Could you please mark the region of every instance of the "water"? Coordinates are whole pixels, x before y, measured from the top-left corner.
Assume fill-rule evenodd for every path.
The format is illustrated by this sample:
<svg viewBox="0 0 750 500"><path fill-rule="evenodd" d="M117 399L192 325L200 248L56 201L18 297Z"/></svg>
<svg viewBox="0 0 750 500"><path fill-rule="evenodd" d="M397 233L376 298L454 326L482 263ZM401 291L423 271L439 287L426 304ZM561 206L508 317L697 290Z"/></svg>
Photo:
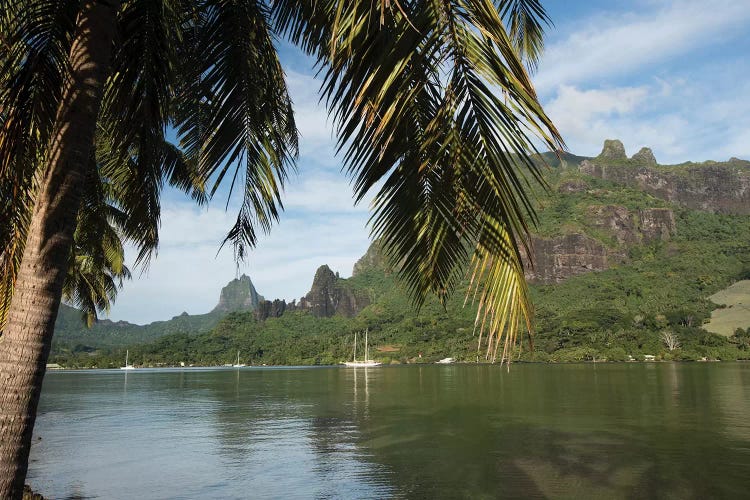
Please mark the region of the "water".
<svg viewBox="0 0 750 500"><path fill-rule="evenodd" d="M32 453L28 482L44 494L56 498L551 498L738 498L750 496L750 363L705 364L514 365L509 373L497 366L411 366L368 369L322 368L271 368L56 372L46 375Z"/></svg>

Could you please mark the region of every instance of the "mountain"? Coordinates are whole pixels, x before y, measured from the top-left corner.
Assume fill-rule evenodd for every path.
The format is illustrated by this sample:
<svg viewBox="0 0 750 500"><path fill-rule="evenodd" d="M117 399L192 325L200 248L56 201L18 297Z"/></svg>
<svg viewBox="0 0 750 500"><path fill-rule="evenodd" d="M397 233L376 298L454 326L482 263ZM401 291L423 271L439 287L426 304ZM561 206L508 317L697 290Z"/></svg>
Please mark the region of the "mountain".
<svg viewBox="0 0 750 500"><path fill-rule="evenodd" d="M739 208L747 163L740 160L676 166L660 166L647 147L628 158L619 140L607 141L600 155L594 158L546 153L539 158L550 166L545 172L548 188L534 191L539 218L525 262L535 308L535 351L523 350L519 359L543 361L620 360L652 354L664 359L750 358L749 325L738 325L740 333L723 337L707 332L702 326L717 306L708 297L736 282L750 277L750 217ZM182 332L163 336L149 344L131 346L131 353L152 363L222 364L229 361L229 354L241 350L248 363L285 364L336 363L349 358L353 333L368 328L374 357L385 362L414 362L434 360L449 356L465 360L483 359L484 350L477 351L477 336L473 336L475 308L463 306L465 282L444 307L431 299L417 313L395 277L394 269L377 241L355 265L351 278L343 279L326 265L317 270L309 294L289 304L282 300L259 300L257 308L229 313L212 328L199 334ZM122 353L114 348L98 357L60 356L58 361L70 365L116 366ZM726 183L727 203L720 186L705 172L717 172L733 181ZM670 350L663 338L668 333L678 336L681 347ZM643 170L661 175L658 185L643 181ZM689 202L691 196L700 198L700 203ZM710 187L698 191L701 182Z"/></svg>
<svg viewBox="0 0 750 500"><path fill-rule="evenodd" d="M346 317L354 317L371 303L370 293L366 290L351 286L351 281L341 278L326 265L322 265L316 271L310 291L298 301L287 303L281 299L270 301L262 300L255 311L255 318L262 321L272 317L279 317L286 312L299 311L309 312L313 317L324 318L340 315Z"/></svg>
<svg viewBox="0 0 750 500"><path fill-rule="evenodd" d="M205 314L191 315L185 312L168 320L155 322L145 325L138 325L123 321L99 320L91 328L87 328L81 319L81 313L75 308L62 304L55 325L55 334L53 338L53 354L69 351L78 352L92 352L105 347L109 348L153 341L161 336L180 333L193 334L210 331L221 319L229 313L237 311L254 311L263 298L256 290L250 278L243 274L241 277L230 281L221 291L218 303L210 312Z"/></svg>
<svg viewBox="0 0 750 500"><path fill-rule="evenodd" d="M221 290L219 302L212 312L219 313L225 313L243 310L253 310L257 308L260 301L264 300L262 296L258 294L250 278L244 274L240 277L231 281Z"/></svg>
<svg viewBox="0 0 750 500"><path fill-rule="evenodd" d="M740 215L750 215L750 161L733 158L725 162L708 161L701 163L690 162L678 165L658 165L650 149L644 148L628 159L621 142L617 140L608 140L598 157L581 162L579 168L582 173L619 184L636 188L657 197L691 209L718 213Z"/></svg>

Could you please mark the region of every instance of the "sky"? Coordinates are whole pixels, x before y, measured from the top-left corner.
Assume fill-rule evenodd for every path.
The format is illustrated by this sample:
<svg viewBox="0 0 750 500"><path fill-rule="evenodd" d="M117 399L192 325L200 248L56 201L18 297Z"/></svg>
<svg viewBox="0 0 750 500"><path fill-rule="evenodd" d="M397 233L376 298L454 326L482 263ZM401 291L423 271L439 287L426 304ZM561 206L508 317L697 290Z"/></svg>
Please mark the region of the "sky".
<svg viewBox="0 0 750 500"><path fill-rule="evenodd" d="M533 80L543 106L561 132L571 153L588 156L598 155L605 139L620 138L630 156L644 146L651 147L660 164L750 157L750 30L750 0L697 0L571 1L549 0L543 2L555 25L548 29L545 53ZM231 248L219 249L222 239L234 221L237 200L219 196L208 207L198 208L179 193L167 189L163 198L159 253L146 271L134 267L133 279L125 283L108 317L141 324L170 318L185 311L191 314L206 313L216 305L221 287L241 273L250 276L258 292L268 298L297 299L308 292L316 269L324 263L344 277L350 277L353 265L369 246L368 197L355 207L350 184L336 156L333 129L323 106L318 103L318 87L311 60L283 41L278 44L301 136L297 173L290 177L283 195L285 209L279 222L239 266L234 261ZM125 257L132 260L136 253L129 248Z"/></svg>

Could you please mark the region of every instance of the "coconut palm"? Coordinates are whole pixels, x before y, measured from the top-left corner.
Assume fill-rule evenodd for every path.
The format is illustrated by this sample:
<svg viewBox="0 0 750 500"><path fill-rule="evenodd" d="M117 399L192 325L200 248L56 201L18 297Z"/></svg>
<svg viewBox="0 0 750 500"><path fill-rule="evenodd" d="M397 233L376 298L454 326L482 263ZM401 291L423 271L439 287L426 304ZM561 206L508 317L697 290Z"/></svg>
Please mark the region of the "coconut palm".
<svg viewBox="0 0 750 500"><path fill-rule="evenodd" d="M478 329L489 333L488 353L495 356L503 338L504 352L512 345L521 320L531 315L519 252L534 214L524 186L541 178L533 159L535 140L554 150L562 146L560 137L539 104L523 62L533 67L538 58L546 15L537 0L383 0L379 2L343 0L0 0L0 176L3 186L21 186L26 194L13 198L34 207L27 225L27 233L0 350L0 497L20 497L39 395L55 320L71 260L84 187L98 179L110 186L112 201L129 208L123 237L159 241L151 214L158 213L158 187L166 177L181 186L209 182L211 196L226 177L242 194L242 205L227 238L239 259L257 242L257 231L268 231L282 208L280 193L297 152L297 135L283 73L274 48L274 36L285 36L317 58L323 79L322 95L335 121L345 171L353 178L356 200L376 189L371 225L418 305L432 292L444 300L468 271L472 277L472 293L479 299ZM164 145L165 129L174 126L187 164L193 166L196 178L173 166L177 151ZM138 257L144 261L150 253L147 247Z"/></svg>

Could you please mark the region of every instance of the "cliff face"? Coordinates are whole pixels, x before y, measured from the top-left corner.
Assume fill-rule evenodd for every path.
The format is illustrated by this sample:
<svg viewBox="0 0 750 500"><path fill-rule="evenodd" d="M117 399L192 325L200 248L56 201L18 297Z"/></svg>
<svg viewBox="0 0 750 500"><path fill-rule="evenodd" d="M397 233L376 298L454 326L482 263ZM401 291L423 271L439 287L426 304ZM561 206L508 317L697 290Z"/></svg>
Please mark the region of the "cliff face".
<svg viewBox="0 0 750 500"><path fill-rule="evenodd" d="M575 233L549 239L537 237L532 237L532 264L527 261L526 269L526 276L529 281L535 283L557 283L574 276L588 272L605 270L616 261L622 261L625 256L611 254L605 246L600 242L583 234Z"/></svg>
<svg viewBox="0 0 750 500"><path fill-rule="evenodd" d="M285 311L302 310L309 311L314 317L331 317L337 315L348 317L353 317L370 304L370 299L366 292L355 289L348 284L346 280L339 277L327 265L323 265L316 271L310 291L297 302L286 303L284 300L262 301L256 311L255 315L257 319L264 320L270 317L280 317ZM378 250L373 250L372 255L376 254Z"/></svg>
<svg viewBox="0 0 750 500"><path fill-rule="evenodd" d="M219 302L212 312L229 312L243 310L254 310L263 299L257 292L250 278L243 274L239 279L235 279L231 281L221 290Z"/></svg>
<svg viewBox="0 0 750 500"><path fill-rule="evenodd" d="M590 226L613 239L616 245L606 245L599 239L580 233L572 233L552 238L532 237L531 262L526 255L526 278L533 283L558 283L568 278L588 272L605 270L614 265L627 262L627 251L630 246L668 240L675 231L675 221L673 211L665 208L654 208L632 211L623 206L611 205L591 205L586 212Z"/></svg>
<svg viewBox="0 0 750 500"><path fill-rule="evenodd" d="M311 289L301 302L305 303L305 308L309 309L315 317L330 317L336 315L342 315L346 317L353 317L371 302L368 297L362 292L354 289L344 280L338 277L327 265L322 265L316 272Z"/></svg>
<svg viewBox="0 0 750 500"><path fill-rule="evenodd" d="M688 164L676 166L658 166L651 150L646 147L629 159L624 156L624 149L619 141L607 141L603 151L597 158L582 161L578 167L582 173L642 190L654 196L692 209L724 214L743 215L750 215L750 162L734 158L726 162L707 162L700 164ZM613 146L613 142L620 144Z"/></svg>

